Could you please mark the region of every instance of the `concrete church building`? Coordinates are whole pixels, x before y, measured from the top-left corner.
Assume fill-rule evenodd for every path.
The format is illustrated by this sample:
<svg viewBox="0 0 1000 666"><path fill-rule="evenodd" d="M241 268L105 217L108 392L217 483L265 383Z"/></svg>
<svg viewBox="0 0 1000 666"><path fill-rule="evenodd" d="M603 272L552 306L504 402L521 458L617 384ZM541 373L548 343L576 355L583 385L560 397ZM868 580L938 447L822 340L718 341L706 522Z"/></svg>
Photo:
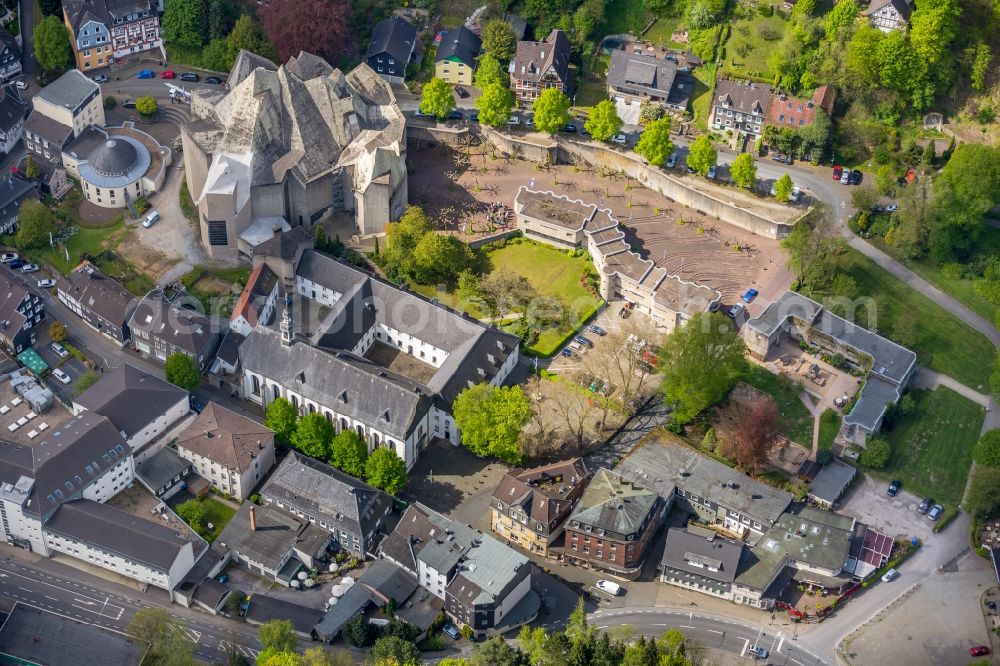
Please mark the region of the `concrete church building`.
<svg viewBox="0 0 1000 666"><path fill-rule="evenodd" d="M300 225L308 228L338 212L353 213L359 235L382 233L387 223L399 217L407 205L407 190L405 118L388 83L364 63L345 75L317 56L302 52L281 66L242 50L228 78L228 92L204 89L194 92L191 109L194 119L181 130L187 186L199 210L201 241L213 258L235 258L240 253L252 256L254 247L270 239L276 232Z"/></svg>

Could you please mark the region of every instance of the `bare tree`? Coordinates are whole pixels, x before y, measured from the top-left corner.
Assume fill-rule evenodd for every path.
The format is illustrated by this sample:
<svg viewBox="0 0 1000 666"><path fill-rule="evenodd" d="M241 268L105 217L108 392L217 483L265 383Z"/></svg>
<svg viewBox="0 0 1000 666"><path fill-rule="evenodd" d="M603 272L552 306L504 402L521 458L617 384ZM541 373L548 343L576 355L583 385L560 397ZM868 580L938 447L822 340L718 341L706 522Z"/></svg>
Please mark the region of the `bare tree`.
<svg viewBox="0 0 1000 666"><path fill-rule="evenodd" d="M722 439L722 453L750 472L756 470L765 458L768 448L777 434L778 408L771 398L764 398L756 401L739 424Z"/></svg>
<svg viewBox="0 0 1000 666"><path fill-rule="evenodd" d="M634 411L636 401L648 386L647 380L654 371L659 347L664 335L652 329L641 327L636 320L625 320L620 328L608 332L601 346L600 354L592 354L587 356L582 363L583 368L612 385L614 391L609 395L619 403L626 414L630 414Z"/></svg>

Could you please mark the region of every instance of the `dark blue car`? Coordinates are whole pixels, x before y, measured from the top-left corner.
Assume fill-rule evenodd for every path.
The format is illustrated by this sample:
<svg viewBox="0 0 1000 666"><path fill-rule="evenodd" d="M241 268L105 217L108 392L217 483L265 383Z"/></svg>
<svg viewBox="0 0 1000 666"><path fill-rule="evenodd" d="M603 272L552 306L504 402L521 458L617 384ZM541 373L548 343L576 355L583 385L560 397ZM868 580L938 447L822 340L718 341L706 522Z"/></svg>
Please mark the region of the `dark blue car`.
<svg viewBox="0 0 1000 666"><path fill-rule="evenodd" d="M742 300L747 303L751 302L758 296L759 292L755 288L751 288L742 296Z"/></svg>
<svg viewBox="0 0 1000 666"><path fill-rule="evenodd" d="M150 79L154 78L154 72L150 69L145 69L137 72L136 78L141 79Z"/></svg>

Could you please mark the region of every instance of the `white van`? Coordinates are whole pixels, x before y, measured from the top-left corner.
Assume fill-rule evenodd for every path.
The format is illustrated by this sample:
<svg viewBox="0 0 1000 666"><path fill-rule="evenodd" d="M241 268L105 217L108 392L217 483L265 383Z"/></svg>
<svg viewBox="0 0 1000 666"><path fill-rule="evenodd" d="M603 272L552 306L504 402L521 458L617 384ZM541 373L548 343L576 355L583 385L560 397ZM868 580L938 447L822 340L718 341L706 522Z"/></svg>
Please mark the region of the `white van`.
<svg viewBox="0 0 1000 666"><path fill-rule="evenodd" d="M160 218L159 212L154 211L147 216L142 223L142 226L147 229L152 227Z"/></svg>

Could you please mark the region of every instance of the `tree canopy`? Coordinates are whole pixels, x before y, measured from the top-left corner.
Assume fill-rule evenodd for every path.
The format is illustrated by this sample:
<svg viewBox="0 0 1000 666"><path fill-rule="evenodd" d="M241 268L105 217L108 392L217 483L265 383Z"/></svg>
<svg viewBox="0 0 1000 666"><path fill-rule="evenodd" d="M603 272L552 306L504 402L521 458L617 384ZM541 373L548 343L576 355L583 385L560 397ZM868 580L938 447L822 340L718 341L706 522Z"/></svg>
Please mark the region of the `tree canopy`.
<svg viewBox="0 0 1000 666"><path fill-rule="evenodd" d="M841 243L833 216L827 207L818 206L797 223L781 244L787 255L787 265L796 275L799 288L803 289L807 294L829 283L835 271L834 269L840 249Z"/></svg>
<svg viewBox="0 0 1000 666"><path fill-rule="evenodd" d="M615 104L609 99L605 99L595 105L584 125L585 129L595 140L605 142L609 140L620 131L623 123L617 112Z"/></svg>
<svg viewBox="0 0 1000 666"><path fill-rule="evenodd" d="M305 455L326 461L330 454L330 444L334 434L333 427L324 415L319 413L310 413L301 417L298 421L291 442L294 447Z"/></svg>
<svg viewBox="0 0 1000 666"><path fill-rule="evenodd" d="M686 161L687 166L704 176L708 174L709 169L717 164L717 151L711 139L708 135L702 135L690 144Z"/></svg>
<svg viewBox="0 0 1000 666"><path fill-rule="evenodd" d="M433 233L427 233L419 240L413 251L412 258L412 273L417 282L424 284L451 282L473 262L470 247L455 236Z"/></svg>
<svg viewBox="0 0 1000 666"><path fill-rule="evenodd" d="M483 53L478 59L474 80L475 86L481 90L485 90L490 84L498 83L506 88L509 83L509 76L507 70L496 57L487 53Z"/></svg>
<svg viewBox="0 0 1000 666"><path fill-rule="evenodd" d="M486 54L494 58L499 62L509 62L516 52L517 39L511 24L499 18L495 18L486 22L482 29L481 35L482 51Z"/></svg>
<svg viewBox="0 0 1000 666"><path fill-rule="evenodd" d="M176 511L177 515L188 524L191 528L200 533L203 528L203 521L206 514L205 508L201 501L194 499L189 499L177 506Z"/></svg>
<svg viewBox="0 0 1000 666"><path fill-rule="evenodd" d="M396 636L381 636L372 646L368 655L368 660L371 666L419 666L421 659L420 652L412 642L404 640Z"/></svg>
<svg viewBox="0 0 1000 666"><path fill-rule="evenodd" d="M736 184L745 189L750 189L755 185L756 181L757 168L753 156L749 153L742 153L733 160L730 168L730 172L733 180Z"/></svg>
<svg viewBox="0 0 1000 666"><path fill-rule="evenodd" d="M663 117L646 125L635 148L635 152L641 155L651 164L655 166L662 166L674 151L674 146L670 138L671 121L670 117Z"/></svg>
<svg viewBox="0 0 1000 666"><path fill-rule="evenodd" d="M51 210L41 202L36 199L27 199L22 202L18 212L17 231L15 237L15 243L18 248L24 250L48 246L50 239L50 233L56 232L55 217Z"/></svg>
<svg viewBox="0 0 1000 666"><path fill-rule="evenodd" d="M663 377L662 387L667 405L673 408L673 422L679 424L687 423L706 408L719 402L729 391L745 368L744 343L724 314L712 313L697 313L685 326L675 329L661 348L660 366Z"/></svg>
<svg viewBox="0 0 1000 666"><path fill-rule="evenodd" d="M278 397L266 407L264 425L275 432L276 439L287 444L291 443L297 425L298 415L294 406L286 398Z"/></svg>
<svg viewBox="0 0 1000 666"><path fill-rule="evenodd" d="M989 431L982 436L973 449L973 460L979 465L989 467L1000 468L1000 429Z"/></svg>
<svg viewBox="0 0 1000 666"><path fill-rule="evenodd" d="M146 607L138 610L129 622L127 630L129 637L149 645L143 660L144 665L194 666L194 645L183 630L185 622L169 614L165 609L157 607Z"/></svg>
<svg viewBox="0 0 1000 666"><path fill-rule="evenodd" d="M440 121L451 111L455 108L455 99L450 85L443 79L434 77L423 87L420 108L420 112L433 116Z"/></svg>
<svg viewBox="0 0 1000 666"><path fill-rule="evenodd" d="M967 510L974 516L978 518L987 518L997 515L1000 510L1000 467L977 466L972 474L965 503Z"/></svg>
<svg viewBox="0 0 1000 666"><path fill-rule="evenodd" d="M136 111L143 116L151 116L157 113L158 107L156 99L151 96L143 96L136 99Z"/></svg>
<svg viewBox="0 0 1000 666"><path fill-rule="evenodd" d="M518 464L521 459L521 451L518 442L519 435L531 416L531 404L519 386L495 387L480 382L462 391L453 403L453 417L460 431L463 444L472 452L481 456L493 456L510 464Z"/></svg>
<svg viewBox="0 0 1000 666"><path fill-rule="evenodd" d="M502 127L507 123L515 104L514 94L505 84L498 82L493 82L481 88L481 94L476 103L479 113L479 122L492 127Z"/></svg>
<svg viewBox="0 0 1000 666"><path fill-rule="evenodd" d="M207 36L207 25L205 12L206 4L203 0L172 0L166 3L161 24L163 37L168 46L192 50L198 49L203 46Z"/></svg>
<svg viewBox="0 0 1000 666"><path fill-rule="evenodd" d="M189 391L196 389L201 383L201 372L195 360L191 357L181 352L174 352L167 357L165 364L165 377L169 382Z"/></svg>
<svg viewBox="0 0 1000 666"><path fill-rule="evenodd" d="M774 187L775 198L780 202L788 202L791 196L793 186L793 182L789 174L784 174L775 182Z"/></svg>
<svg viewBox="0 0 1000 666"><path fill-rule="evenodd" d="M539 131L549 134L555 134L570 121L569 109L571 103L569 97L557 88L545 88L533 103L534 121L535 125Z"/></svg>
<svg viewBox="0 0 1000 666"><path fill-rule="evenodd" d="M272 648L279 651L287 651L294 650L297 646L298 642L293 625L289 620L281 619L274 619L261 624L258 628L258 639L263 649L267 649Z"/></svg>
<svg viewBox="0 0 1000 666"><path fill-rule="evenodd" d="M395 494L405 486L406 480L406 468L405 463L393 450L385 448L376 448L368 457L365 464L365 478L369 484L390 494Z"/></svg>
<svg viewBox="0 0 1000 666"><path fill-rule="evenodd" d="M365 475L365 465L368 455L367 444L355 431L345 429L332 438L329 447L329 454L330 464L347 474L362 479Z"/></svg>
<svg viewBox="0 0 1000 666"><path fill-rule="evenodd" d="M264 32L277 50L280 60L284 61L302 51L319 55L333 62L352 42L351 4L344 0L297 0L293 2L267 2L257 8L257 14Z"/></svg>
<svg viewBox="0 0 1000 666"><path fill-rule="evenodd" d="M41 70L48 75L55 75L60 74L68 68L72 58L72 54L68 31L61 16L46 16L35 27L32 35L35 57Z"/></svg>
<svg viewBox="0 0 1000 666"><path fill-rule="evenodd" d="M246 50L273 61L278 61L277 51L258 24L247 14L243 14L235 23L231 31L225 39L226 57L229 64L226 70L230 69L241 49Z"/></svg>

